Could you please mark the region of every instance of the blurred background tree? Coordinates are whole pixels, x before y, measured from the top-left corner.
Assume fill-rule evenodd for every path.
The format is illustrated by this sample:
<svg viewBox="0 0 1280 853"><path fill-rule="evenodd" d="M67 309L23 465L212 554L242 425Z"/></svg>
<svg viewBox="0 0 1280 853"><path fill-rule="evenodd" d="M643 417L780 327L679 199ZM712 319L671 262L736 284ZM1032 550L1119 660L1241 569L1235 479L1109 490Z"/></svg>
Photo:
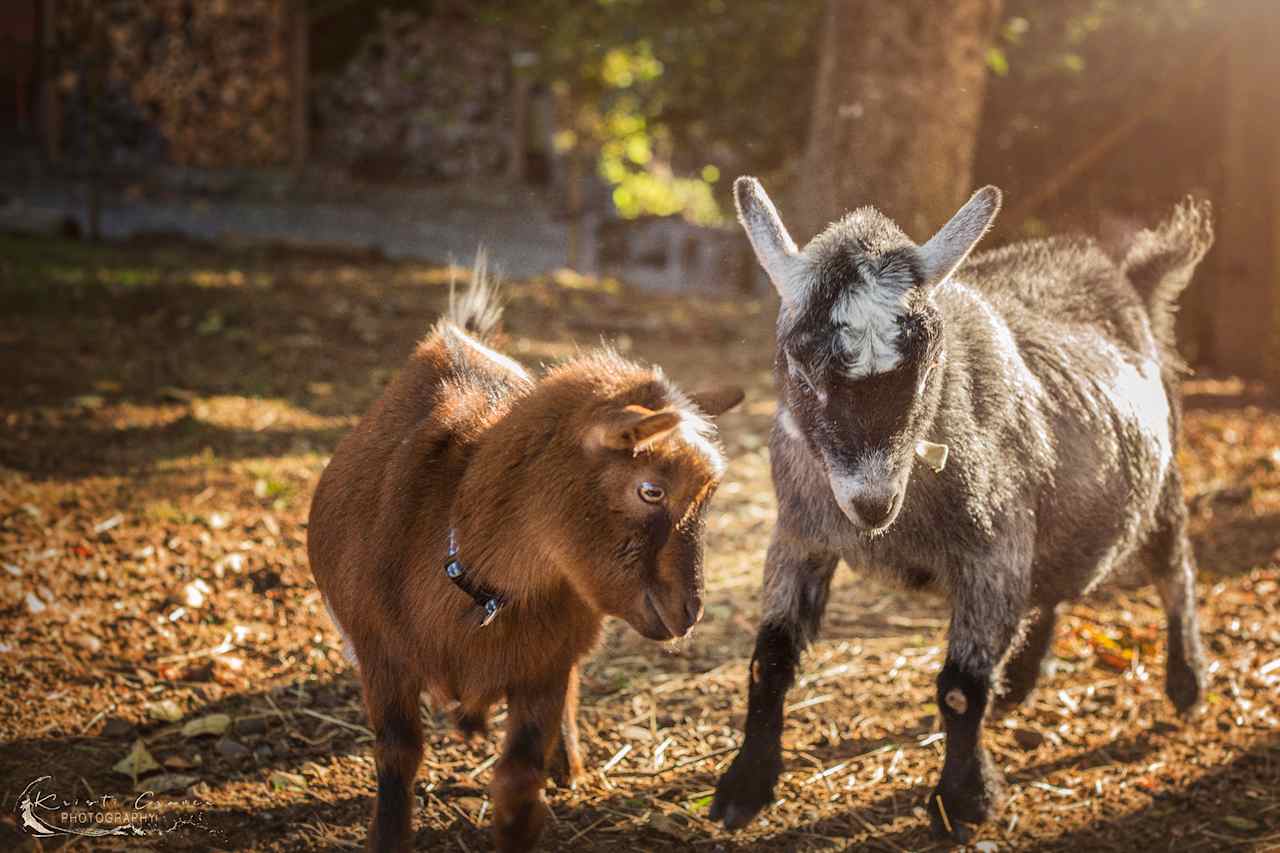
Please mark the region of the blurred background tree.
<svg viewBox="0 0 1280 853"><path fill-rule="evenodd" d="M921 241L957 209L971 189L971 171L986 79L985 57L1002 7L1002 0L955 0L947 3L913 0L884 4L871 0L829 0L823 22L815 100L810 118L807 153L800 179L799 220L805 234L815 232L857 198L870 200Z"/></svg>
<svg viewBox="0 0 1280 853"><path fill-rule="evenodd" d="M1211 263L1184 301L1183 340L1192 355L1255 374L1274 344L1280 294L1275 183L1280 145L1274 42L1280 11L1274 0L957 0L953 2L842 0L443 0L103 0L94 6L107 38L71 38L78 0L18 0L0 12L0 38L13 44L0 57L0 112L12 113L14 127L37 127L44 147L72 172L89 159L120 169L153 170L162 162L212 168L268 167L303 161L372 184L508 185L538 195L571 221L675 217L696 226L725 226L731 213L728 185L738 173L759 174L794 214L800 238L849 207L875 202L920 238L938 225L975 185L991 181L1005 189L1007 203L992 242L1079 228L1099 235L1113 252L1190 191L1218 201L1221 237ZM111 47L106 77L89 71L100 66L103 43ZM309 57L300 77L299 50Z"/></svg>

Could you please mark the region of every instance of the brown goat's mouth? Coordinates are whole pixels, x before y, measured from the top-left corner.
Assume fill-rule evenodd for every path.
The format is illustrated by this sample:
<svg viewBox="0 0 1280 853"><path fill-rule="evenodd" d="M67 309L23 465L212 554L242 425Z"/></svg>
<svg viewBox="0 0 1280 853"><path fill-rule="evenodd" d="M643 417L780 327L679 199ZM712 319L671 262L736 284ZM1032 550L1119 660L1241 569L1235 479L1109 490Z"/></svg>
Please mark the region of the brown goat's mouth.
<svg viewBox="0 0 1280 853"><path fill-rule="evenodd" d="M649 611L665 633L665 636L655 636L649 638L660 640L674 639L680 635L677 631L673 630L662 610L654 599L649 591L644 592L644 600Z"/></svg>
<svg viewBox="0 0 1280 853"><path fill-rule="evenodd" d="M702 614L702 608L699 602L688 604L681 602L686 611L686 618L675 617L661 606L659 598L647 589L643 595L643 603L628 621L637 632L648 639L660 642L679 640L689 636ZM693 604L697 605L695 614Z"/></svg>

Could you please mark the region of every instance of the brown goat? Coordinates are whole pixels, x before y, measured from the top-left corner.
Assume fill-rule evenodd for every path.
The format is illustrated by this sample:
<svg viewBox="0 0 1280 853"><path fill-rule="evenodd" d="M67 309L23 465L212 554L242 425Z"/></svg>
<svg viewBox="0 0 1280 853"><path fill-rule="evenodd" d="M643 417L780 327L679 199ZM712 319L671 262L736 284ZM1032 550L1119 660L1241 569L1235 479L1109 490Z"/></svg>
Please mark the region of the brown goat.
<svg viewBox="0 0 1280 853"><path fill-rule="evenodd" d="M535 844L547 815L542 793L547 765L555 761L568 782L581 774L576 725L578 662L597 644L604 615L620 616L647 638L665 640L685 635L701 616L703 513L725 466L709 420L742 400L739 388L686 397L655 369L642 368L607 351L581 356L534 379L516 362L485 345L499 313L479 264L469 293L420 343L404 370L339 446L318 485L311 507L308 548L313 574L358 666L375 740L378 792L369 838L370 850L410 848L412 785L424 750L418 698L424 690L440 703L457 702L456 722L465 735L485 730L489 707L505 698L510 708L506 739L491 785L497 846L501 850L527 850Z"/></svg>

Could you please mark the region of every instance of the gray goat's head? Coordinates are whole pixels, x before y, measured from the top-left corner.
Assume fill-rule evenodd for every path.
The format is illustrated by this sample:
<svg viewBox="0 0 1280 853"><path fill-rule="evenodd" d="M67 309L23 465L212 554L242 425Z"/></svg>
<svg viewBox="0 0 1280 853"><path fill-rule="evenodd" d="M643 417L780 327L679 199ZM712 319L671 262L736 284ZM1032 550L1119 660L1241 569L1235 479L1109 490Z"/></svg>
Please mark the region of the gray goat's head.
<svg viewBox="0 0 1280 853"><path fill-rule="evenodd" d="M941 318L930 295L964 260L989 227L999 209L1002 194L994 187L981 188L925 245L917 246L890 220L872 207L858 209L834 223L799 251L763 188L755 178L741 177L734 184L739 217L760 262L781 296L775 369L780 383L780 425L807 445L826 470L833 494L843 513L860 529L873 533L885 530L898 516L918 442L924 439L938 396L932 369L943 355Z"/></svg>

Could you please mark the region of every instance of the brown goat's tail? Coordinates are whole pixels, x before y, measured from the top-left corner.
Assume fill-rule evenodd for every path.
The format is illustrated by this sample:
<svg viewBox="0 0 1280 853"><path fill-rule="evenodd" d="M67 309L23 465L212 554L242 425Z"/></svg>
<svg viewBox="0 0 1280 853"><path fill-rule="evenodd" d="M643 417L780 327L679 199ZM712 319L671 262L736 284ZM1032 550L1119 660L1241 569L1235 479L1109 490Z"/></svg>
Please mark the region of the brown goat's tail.
<svg viewBox="0 0 1280 853"><path fill-rule="evenodd" d="M455 281L451 280L448 313L448 319L462 329L482 339L488 337L495 331L503 312L498 296L499 287L495 277L491 277L486 250L481 246L477 251L472 270L470 283L464 292L459 293L455 286Z"/></svg>
<svg viewBox="0 0 1280 853"><path fill-rule="evenodd" d="M1174 210L1171 217L1154 229L1146 229L1136 235L1121 265L1123 270L1145 303L1156 340L1171 364L1176 364L1175 319L1178 298L1188 285L1197 266L1214 242L1210 202L1188 198Z"/></svg>

